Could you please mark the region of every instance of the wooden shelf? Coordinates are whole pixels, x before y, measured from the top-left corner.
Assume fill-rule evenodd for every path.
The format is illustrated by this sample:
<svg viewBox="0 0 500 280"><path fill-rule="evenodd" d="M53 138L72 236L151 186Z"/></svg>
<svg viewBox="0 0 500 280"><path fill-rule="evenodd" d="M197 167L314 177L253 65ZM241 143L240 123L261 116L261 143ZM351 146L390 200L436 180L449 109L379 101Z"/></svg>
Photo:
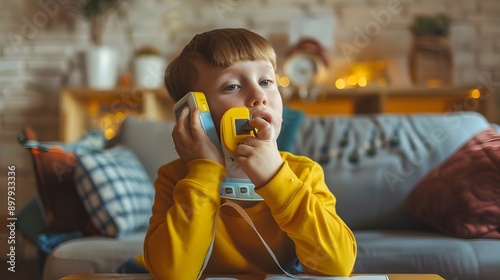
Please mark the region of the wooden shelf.
<svg viewBox="0 0 500 280"><path fill-rule="evenodd" d="M323 89L314 100L302 99L295 97L283 101L290 107L304 110L307 114L316 115L343 114L412 113L445 113L459 111L475 111L484 115L490 122L494 122L495 116L495 95L486 88L478 88L474 85L458 86L435 88L416 87L400 88L392 87L347 89L343 90L328 88ZM60 101L60 135L61 141L68 142L76 141L90 129L96 127L95 120L100 117L102 113L113 113L120 112L124 115L134 113L152 120L174 120L172 109L174 103L165 89L119 88L108 90L98 90L83 88L66 88L61 92ZM474 98L473 93L480 94Z"/></svg>
<svg viewBox="0 0 500 280"><path fill-rule="evenodd" d="M67 88L62 90L60 97L60 140L64 142L72 142L77 140L90 129L94 128L98 128L95 121L104 114L115 114L119 113L123 116L132 113L140 115L147 119L156 120L164 120L173 119L173 115L172 110L173 102L165 89L147 89L136 87L134 88L118 88L110 90L99 90L84 88Z"/></svg>
<svg viewBox="0 0 500 280"><path fill-rule="evenodd" d="M486 88L477 88L476 85L465 85L437 88L415 87L404 88L400 87L364 88L343 89L345 90L326 88L319 92L315 98L311 98L311 100L298 98L295 94L291 99L283 101L290 107L304 110L307 114L317 115L340 114L365 114L388 113L443 113L459 111L475 111L482 114L489 120L493 122L495 117L495 97L493 93Z"/></svg>

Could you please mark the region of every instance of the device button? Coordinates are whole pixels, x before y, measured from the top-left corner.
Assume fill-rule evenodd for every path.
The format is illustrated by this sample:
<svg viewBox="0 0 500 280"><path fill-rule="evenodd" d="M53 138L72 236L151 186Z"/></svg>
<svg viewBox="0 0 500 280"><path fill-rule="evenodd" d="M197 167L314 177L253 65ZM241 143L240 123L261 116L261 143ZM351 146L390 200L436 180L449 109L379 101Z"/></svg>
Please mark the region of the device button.
<svg viewBox="0 0 500 280"><path fill-rule="evenodd" d="M238 191L241 196L250 196L249 188L246 186L238 186Z"/></svg>
<svg viewBox="0 0 500 280"><path fill-rule="evenodd" d="M225 193L221 194L226 197L237 197L237 195L234 190L233 187L229 186L223 186L223 192Z"/></svg>

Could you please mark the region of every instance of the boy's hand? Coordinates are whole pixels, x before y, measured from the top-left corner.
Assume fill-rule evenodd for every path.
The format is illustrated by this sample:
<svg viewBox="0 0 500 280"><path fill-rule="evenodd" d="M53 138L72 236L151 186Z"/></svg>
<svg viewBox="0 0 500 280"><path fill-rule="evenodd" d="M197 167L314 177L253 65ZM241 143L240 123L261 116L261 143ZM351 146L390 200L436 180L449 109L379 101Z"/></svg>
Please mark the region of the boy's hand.
<svg viewBox="0 0 500 280"><path fill-rule="evenodd" d="M234 153L236 162L249 178L255 186L257 188L261 187L272 179L281 167L283 162L278 150L273 128L264 118L254 118L249 121L250 126L251 126L258 130L256 137L248 137L239 145L237 147Z"/></svg>
<svg viewBox="0 0 500 280"><path fill-rule="evenodd" d="M177 123L173 130L172 135L176 150L182 160L186 163L194 159L208 159L224 165L224 159L217 147L213 144L203 128L200 119L201 110L197 108L189 114L189 109L186 105L182 110L178 118Z"/></svg>

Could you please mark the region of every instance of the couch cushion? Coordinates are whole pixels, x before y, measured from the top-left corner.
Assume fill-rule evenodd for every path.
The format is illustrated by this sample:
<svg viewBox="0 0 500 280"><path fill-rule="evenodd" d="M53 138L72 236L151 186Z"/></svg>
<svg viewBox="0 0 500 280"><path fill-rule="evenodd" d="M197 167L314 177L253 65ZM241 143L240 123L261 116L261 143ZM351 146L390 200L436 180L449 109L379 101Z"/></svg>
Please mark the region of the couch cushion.
<svg viewBox="0 0 500 280"><path fill-rule="evenodd" d="M96 234L97 231L90 220L88 215L76 191L74 180L74 171L76 164L76 159L74 152L79 151L81 152L98 150L103 148L105 144L105 140L103 134L97 131L90 131L77 142L68 144L56 142L45 143L37 141L37 137L35 131L28 126L19 133L18 138L19 142L30 152L35 172L37 187L37 191L43 210L46 227L43 231L54 232L69 232L77 230L89 235Z"/></svg>
<svg viewBox="0 0 500 280"><path fill-rule="evenodd" d="M171 134L175 123L172 121L158 121L142 119L133 115L129 115L122 123L116 141L131 149L144 166L144 167L152 182L156 179L159 167L177 158L178 157Z"/></svg>
<svg viewBox="0 0 500 280"><path fill-rule="evenodd" d="M448 235L461 238L500 238L500 133L490 127L476 135L454 154L431 171L412 191L406 201L406 211L416 218L429 224Z"/></svg>
<svg viewBox="0 0 500 280"><path fill-rule="evenodd" d="M319 162L324 170L326 183L337 199L337 210L339 214L352 229L417 229L429 228L429 226L412 218L404 210L404 202L409 192L428 172L452 154L478 132L487 128L490 124L482 115L472 112L460 112L447 114L375 115L364 115L348 116L334 115L317 117L307 116L302 120L291 151L296 154L305 155Z"/></svg>
<svg viewBox="0 0 500 280"><path fill-rule="evenodd" d="M154 196L154 188L148 176L136 156L126 147L118 145L111 148L92 153L77 154L78 160L75 173L76 188L91 219L102 235L112 237L126 235L139 230L144 230L149 224Z"/></svg>
<svg viewBox="0 0 500 280"><path fill-rule="evenodd" d="M71 274L80 273L111 273L129 258L142 254L145 231L117 238L93 237L89 237L67 241L55 249L47 258L43 272L42 280L58 280Z"/></svg>
<svg viewBox="0 0 500 280"><path fill-rule="evenodd" d="M498 265L500 261L500 244L498 240L487 239L469 240L447 237L438 233L407 231L354 231L358 247L358 253L353 273L433 273L438 274L445 279L460 280L498 280Z"/></svg>

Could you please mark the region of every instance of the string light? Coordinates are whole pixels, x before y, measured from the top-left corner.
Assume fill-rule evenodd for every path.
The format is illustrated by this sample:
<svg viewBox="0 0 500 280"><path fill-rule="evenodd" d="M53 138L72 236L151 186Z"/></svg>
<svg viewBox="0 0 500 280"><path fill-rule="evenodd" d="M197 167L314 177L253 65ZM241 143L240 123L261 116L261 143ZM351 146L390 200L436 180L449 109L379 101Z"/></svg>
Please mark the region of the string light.
<svg viewBox="0 0 500 280"><path fill-rule="evenodd" d="M335 83L336 88L339 89L344 89L346 85L345 80L343 79L337 79Z"/></svg>
<svg viewBox="0 0 500 280"><path fill-rule="evenodd" d="M348 77L347 82L350 86L354 86L357 85L357 81L358 81L357 77L354 75L352 75Z"/></svg>
<svg viewBox="0 0 500 280"><path fill-rule="evenodd" d="M480 91L478 89L475 89L471 90L471 96L472 98L476 98L476 99L480 97L481 95Z"/></svg>
<svg viewBox="0 0 500 280"><path fill-rule="evenodd" d="M357 84L361 87L365 87L367 85L367 81L366 77L360 77L357 82Z"/></svg>
<svg viewBox="0 0 500 280"><path fill-rule="evenodd" d="M278 82L279 86L284 87L288 87L290 83L290 82L289 78L285 77L280 77L282 78L279 78Z"/></svg>

